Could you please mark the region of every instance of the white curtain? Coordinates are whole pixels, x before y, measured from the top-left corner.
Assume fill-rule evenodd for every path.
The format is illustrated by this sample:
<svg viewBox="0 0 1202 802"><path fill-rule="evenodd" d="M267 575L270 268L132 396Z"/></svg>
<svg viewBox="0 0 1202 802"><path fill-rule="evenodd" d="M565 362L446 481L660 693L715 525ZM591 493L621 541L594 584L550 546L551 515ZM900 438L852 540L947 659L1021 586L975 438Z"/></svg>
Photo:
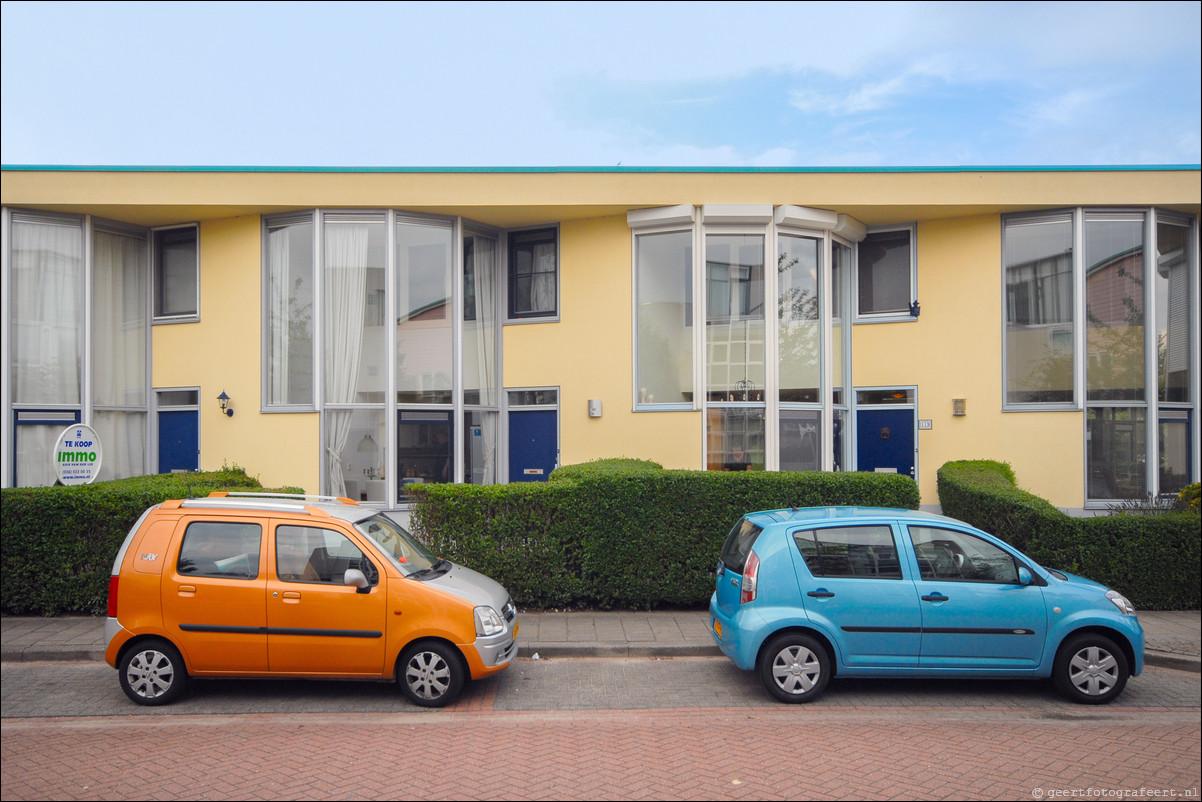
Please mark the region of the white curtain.
<svg viewBox="0 0 1202 802"><path fill-rule="evenodd" d="M93 353L94 401L98 405L146 407L147 374L146 357L147 323L146 319L147 291L146 245L145 240L104 231L95 231L93 239L93 294Z"/></svg>
<svg viewBox="0 0 1202 802"><path fill-rule="evenodd" d="M145 452L146 412L96 411L94 418L94 426L103 449L102 464L96 480L103 481L145 474Z"/></svg>
<svg viewBox="0 0 1202 802"><path fill-rule="evenodd" d="M538 312L547 312L555 310L555 275L556 247L555 243L537 244L534 249L534 260L531 291L531 311Z"/></svg>
<svg viewBox="0 0 1202 802"><path fill-rule="evenodd" d="M82 301L83 272L81 227L77 225L61 225L14 221L11 228L12 356L12 400L19 404L81 404Z"/></svg>
<svg viewBox="0 0 1202 802"><path fill-rule="evenodd" d="M332 404L346 404L355 402L362 347L367 278L367 261L369 226L361 224L330 224L325 228L325 324L324 373L326 384L326 402ZM351 428L353 410L327 409L325 414L327 429L326 463L329 487L334 494L345 495L346 491L341 455L345 449Z"/></svg>
<svg viewBox="0 0 1202 802"><path fill-rule="evenodd" d="M475 383L467 378L469 366L465 365L465 390L479 389L479 405L492 406L497 404L496 392L495 347L496 325L496 273L495 241L478 236L474 241L474 269L471 275L474 291L476 314L474 321L465 321L465 359L468 353L474 352Z"/></svg>
<svg viewBox="0 0 1202 802"><path fill-rule="evenodd" d="M268 237L269 330L268 335L268 405L289 404L289 279L290 275L289 228L279 228L269 232Z"/></svg>

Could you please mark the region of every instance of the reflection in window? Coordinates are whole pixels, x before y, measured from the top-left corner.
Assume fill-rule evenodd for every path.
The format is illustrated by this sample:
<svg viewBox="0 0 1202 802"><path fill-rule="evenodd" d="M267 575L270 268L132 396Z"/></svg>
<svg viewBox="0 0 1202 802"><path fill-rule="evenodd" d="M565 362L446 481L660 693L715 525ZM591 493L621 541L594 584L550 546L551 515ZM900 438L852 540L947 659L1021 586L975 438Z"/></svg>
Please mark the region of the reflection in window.
<svg viewBox="0 0 1202 802"><path fill-rule="evenodd" d="M636 237L636 263L637 353L636 378L638 390L638 405L692 403L694 379L693 373L692 232L641 234Z"/></svg>
<svg viewBox="0 0 1202 802"><path fill-rule="evenodd" d="M1159 222L1156 229L1157 235L1156 258L1153 275L1157 325L1158 399L1163 402L1190 402L1190 369L1193 345L1190 335L1190 306L1192 297L1188 255L1189 229L1185 225Z"/></svg>
<svg viewBox="0 0 1202 802"><path fill-rule="evenodd" d="M819 403L821 352L819 287L818 276L821 270L822 240L805 237L782 235L778 239L779 252L777 259L778 282L779 362L780 383L779 398L782 402Z"/></svg>
<svg viewBox="0 0 1202 802"><path fill-rule="evenodd" d="M266 402L268 406L311 406L313 402L313 303L314 299L313 224L310 218L270 225L267 230L266 299Z"/></svg>
<svg viewBox="0 0 1202 802"><path fill-rule="evenodd" d="M1007 223L1004 233L1006 296L1006 338L1005 342L1006 402L1011 404L1030 403L1071 403L1073 399L1074 375L1073 348L1073 280L1072 221L1068 215L1050 218L1012 220Z"/></svg>
<svg viewBox="0 0 1202 802"><path fill-rule="evenodd" d="M1140 401L1145 398L1144 349L1144 219L1142 214L1119 220L1112 216L1098 217L1091 215L1086 217L1085 230L1086 320L1087 324L1086 374L1089 401L1108 400Z"/></svg>
<svg viewBox="0 0 1202 802"><path fill-rule="evenodd" d="M1086 441L1088 478L1087 498L1100 500L1142 498L1147 493L1146 458L1146 409L1142 407L1090 407L1086 413L1087 427Z"/></svg>
<svg viewBox="0 0 1202 802"><path fill-rule="evenodd" d="M814 471L821 470L821 410L782 409L779 414L780 426L780 471Z"/></svg>
<svg viewBox="0 0 1202 802"><path fill-rule="evenodd" d="M707 390L709 401L763 402L765 388L764 237L759 235L711 235L706 237L707 322L706 326Z"/></svg>

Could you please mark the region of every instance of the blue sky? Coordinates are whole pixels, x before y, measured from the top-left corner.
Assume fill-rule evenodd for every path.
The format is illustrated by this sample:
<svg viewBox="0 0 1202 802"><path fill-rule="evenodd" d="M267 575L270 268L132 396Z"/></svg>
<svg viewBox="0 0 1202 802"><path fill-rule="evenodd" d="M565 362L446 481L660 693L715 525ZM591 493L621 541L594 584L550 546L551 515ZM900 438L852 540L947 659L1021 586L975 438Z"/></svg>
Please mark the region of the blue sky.
<svg viewBox="0 0 1202 802"><path fill-rule="evenodd" d="M804 3L355 3L80 3L3 2L0 29L0 162L10 164L317 166L719 166L732 167L1191 164L1202 162L1202 3Z"/></svg>

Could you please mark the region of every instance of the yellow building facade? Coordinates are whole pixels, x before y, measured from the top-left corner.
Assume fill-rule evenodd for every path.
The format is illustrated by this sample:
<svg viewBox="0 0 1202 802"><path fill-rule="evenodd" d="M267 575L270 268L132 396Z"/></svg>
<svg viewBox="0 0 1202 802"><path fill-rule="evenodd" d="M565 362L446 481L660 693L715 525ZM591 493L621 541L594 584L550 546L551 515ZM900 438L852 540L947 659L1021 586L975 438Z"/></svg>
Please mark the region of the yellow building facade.
<svg viewBox="0 0 1202 802"><path fill-rule="evenodd" d="M837 170L551 169L537 170L96 168L3 167L4 298L3 487L54 483L48 450L63 427L87 423L99 434L106 456L101 478L238 464L264 481L396 507L412 483L538 481L556 465L620 456L650 459L672 468L727 470L871 470L913 473L926 505L937 504L935 471L948 460L984 458L1009 461L1023 486L1066 509L1082 509L1176 489L1199 476L1198 167Z"/></svg>

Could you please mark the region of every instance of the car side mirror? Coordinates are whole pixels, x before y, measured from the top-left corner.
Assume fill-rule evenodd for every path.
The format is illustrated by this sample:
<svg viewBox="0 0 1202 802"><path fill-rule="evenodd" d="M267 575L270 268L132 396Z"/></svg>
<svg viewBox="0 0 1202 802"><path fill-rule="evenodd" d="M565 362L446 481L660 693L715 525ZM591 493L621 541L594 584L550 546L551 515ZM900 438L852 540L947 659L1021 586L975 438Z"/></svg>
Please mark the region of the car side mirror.
<svg viewBox="0 0 1202 802"><path fill-rule="evenodd" d="M1018 582L1022 585L1030 585L1033 581L1033 576L1028 568L1021 566L1018 569Z"/></svg>
<svg viewBox="0 0 1202 802"><path fill-rule="evenodd" d="M370 584L365 574L360 569L347 569L344 574L344 585L352 585L356 587L358 593L366 593L370 591Z"/></svg>

